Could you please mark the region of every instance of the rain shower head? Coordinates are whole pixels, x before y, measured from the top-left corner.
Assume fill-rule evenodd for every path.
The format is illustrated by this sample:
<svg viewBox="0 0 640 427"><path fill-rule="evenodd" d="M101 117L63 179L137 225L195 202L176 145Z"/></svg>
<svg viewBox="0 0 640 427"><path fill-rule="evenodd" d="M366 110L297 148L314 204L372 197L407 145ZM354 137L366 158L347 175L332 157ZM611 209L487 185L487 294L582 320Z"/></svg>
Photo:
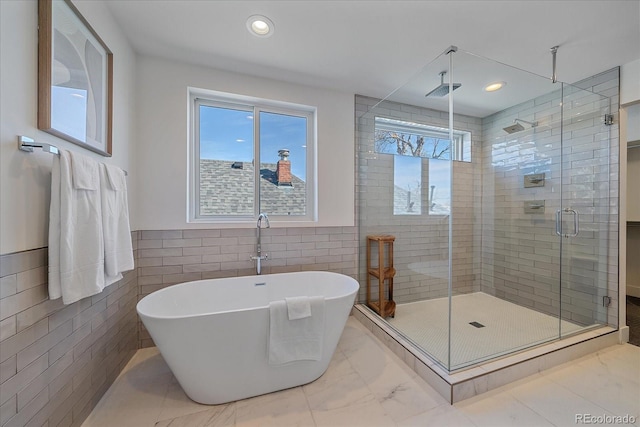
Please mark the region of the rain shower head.
<svg viewBox="0 0 640 427"><path fill-rule="evenodd" d="M449 92L449 83L444 83L444 76L446 73L446 71L442 71L440 74L441 78L441 84L437 87L425 95L425 97L441 97L446 96ZM461 83L453 83L453 91L461 87Z"/></svg>
<svg viewBox="0 0 640 427"><path fill-rule="evenodd" d="M513 124L513 125L503 128L503 130L510 134L522 131L526 128L520 124L518 123Z"/></svg>
<svg viewBox="0 0 640 427"><path fill-rule="evenodd" d="M518 123L521 122L527 124L531 126L531 128L538 126L538 122L531 122L520 119L515 119L513 125L503 128L503 130L509 134L515 133L518 132L525 130L525 128L522 124Z"/></svg>

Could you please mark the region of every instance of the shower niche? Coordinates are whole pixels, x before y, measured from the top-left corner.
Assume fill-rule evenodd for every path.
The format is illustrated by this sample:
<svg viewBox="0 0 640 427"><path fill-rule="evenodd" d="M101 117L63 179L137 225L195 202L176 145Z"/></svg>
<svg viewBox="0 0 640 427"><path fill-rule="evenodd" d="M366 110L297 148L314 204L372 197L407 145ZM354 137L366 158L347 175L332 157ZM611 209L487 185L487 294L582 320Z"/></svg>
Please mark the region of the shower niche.
<svg viewBox="0 0 640 427"><path fill-rule="evenodd" d="M357 306L357 315L374 323L401 344L401 351L409 351L426 366L432 366L440 377L472 378L469 373L483 371L497 360L519 358L532 351L543 354L545 345L557 348L598 336L610 335L618 329L617 302L618 124L606 124L604 118L617 112L618 68L571 85L450 47L384 99L356 96L356 137L360 283L366 283L366 235L394 234L394 283L395 317L382 319L364 304ZM606 296L615 301L607 307L602 302ZM364 286L358 300L366 300Z"/></svg>

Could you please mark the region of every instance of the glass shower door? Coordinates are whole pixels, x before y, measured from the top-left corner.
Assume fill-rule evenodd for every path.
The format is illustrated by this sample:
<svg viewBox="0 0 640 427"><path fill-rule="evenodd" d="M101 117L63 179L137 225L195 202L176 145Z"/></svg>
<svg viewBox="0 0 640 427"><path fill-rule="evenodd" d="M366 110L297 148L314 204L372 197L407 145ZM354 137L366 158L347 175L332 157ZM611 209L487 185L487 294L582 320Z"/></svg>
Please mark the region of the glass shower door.
<svg viewBox="0 0 640 427"><path fill-rule="evenodd" d="M560 255L560 337L567 336L589 327L608 323L608 304L614 296L609 291L617 279L617 246L616 229L610 220L611 196L617 185L612 183L610 162L611 152L610 126L607 122L610 114L610 102L608 98L579 87L563 84L562 123L562 170L561 207L556 212L556 233L559 239Z"/></svg>
<svg viewBox="0 0 640 427"><path fill-rule="evenodd" d="M462 83L462 88L454 93L454 110L453 129L470 130L474 144L470 164L454 163L452 233L453 266L452 283L451 371L487 360L558 339L559 306L560 251L555 231L555 211L560 208L561 168L561 84L553 84L550 79L462 51L454 56L453 75L458 76L466 70L473 70ZM500 91L492 92L486 89L489 83L497 80L509 82ZM470 271L475 280L466 288L463 280L466 271ZM461 262L465 253L476 263L466 268ZM471 97L463 98L468 93L476 94L479 103L473 105ZM489 109L475 114L476 120L466 115L480 108Z"/></svg>
<svg viewBox="0 0 640 427"><path fill-rule="evenodd" d="M358 96L356 100L357 122L357 154L358 174L357 187L360 245L360 283L367 284L367 236L384 234L395 236L393 252L395 274L393 278L393 297L396 307L394 315L385 317L387 324L447 369L450 365L450 260L451 256L450 231L452 203L451 185L453 145L450 141L447 88L442 85L450 80L450 56L444 53L427 64L406 82L383 99ZM361 290L360 298L374 313L378 295L378 280L372 279L369 294ZM377 250L373 248L371 254L372 265L377 265Z"/></svg>

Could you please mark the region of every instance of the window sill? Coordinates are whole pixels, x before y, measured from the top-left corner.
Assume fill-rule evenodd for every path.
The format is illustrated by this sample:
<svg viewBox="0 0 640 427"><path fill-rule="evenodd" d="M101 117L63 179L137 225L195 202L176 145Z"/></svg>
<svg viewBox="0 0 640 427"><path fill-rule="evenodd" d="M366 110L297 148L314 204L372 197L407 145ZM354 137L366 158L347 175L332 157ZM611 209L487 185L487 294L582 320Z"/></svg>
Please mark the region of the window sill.
<svg viewBox="0 0 640 427"><path fill-rule="evenodd" d="M192 219L188 221L188 224L206 226L206 228L256 228L257 217L245 220L231 219L227 220L215 219L217 220L207 219ZM269 217L271 227L274 228L299 227L324 227L316 220L303 219L297 220L293 220L285 218Z"/></svg>

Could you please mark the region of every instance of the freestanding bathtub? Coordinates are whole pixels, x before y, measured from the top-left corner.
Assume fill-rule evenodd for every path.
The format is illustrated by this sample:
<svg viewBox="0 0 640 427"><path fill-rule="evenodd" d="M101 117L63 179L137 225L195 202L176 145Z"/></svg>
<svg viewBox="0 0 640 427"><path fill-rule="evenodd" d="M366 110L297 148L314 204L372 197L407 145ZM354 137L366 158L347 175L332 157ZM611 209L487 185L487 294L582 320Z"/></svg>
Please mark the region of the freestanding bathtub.
<svg viewBox="0 0 640 427"><path fill-rule="evenodd" d="M143 298L137 305L138 313L166 362L187 395L194 401L205 404L219 404L306 384L320 377L328 367L354 302L360 284L353 278L332 272L311 271L195 281L172 286L155 292ZM297 296L325 296L325 324L321 359L317 361L305 360L273 365L268 364L269 316L269 302Z"/></svg>

